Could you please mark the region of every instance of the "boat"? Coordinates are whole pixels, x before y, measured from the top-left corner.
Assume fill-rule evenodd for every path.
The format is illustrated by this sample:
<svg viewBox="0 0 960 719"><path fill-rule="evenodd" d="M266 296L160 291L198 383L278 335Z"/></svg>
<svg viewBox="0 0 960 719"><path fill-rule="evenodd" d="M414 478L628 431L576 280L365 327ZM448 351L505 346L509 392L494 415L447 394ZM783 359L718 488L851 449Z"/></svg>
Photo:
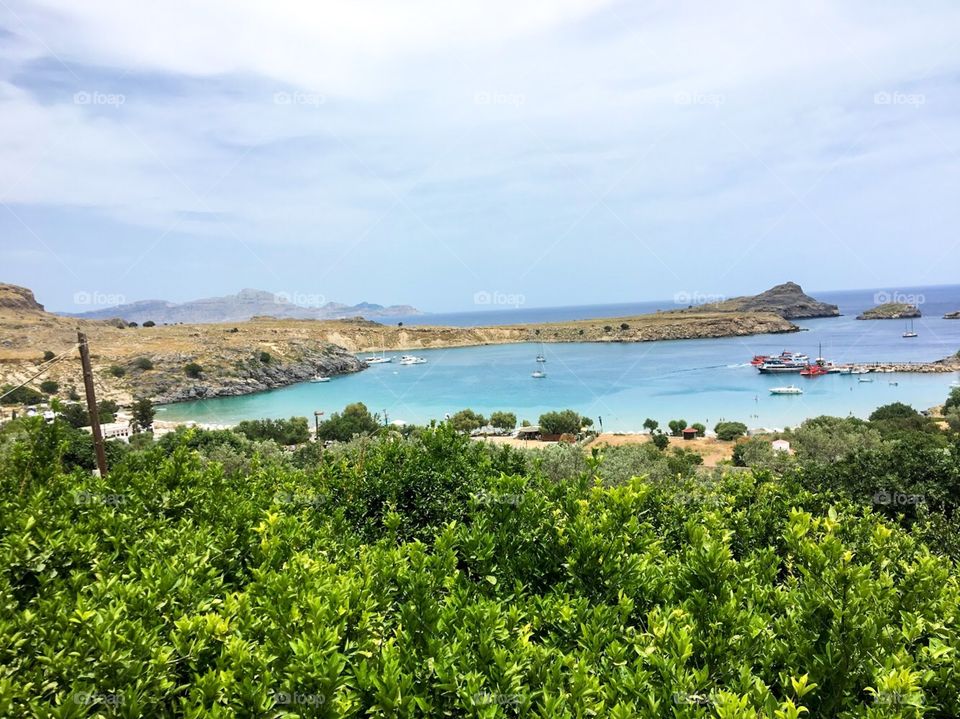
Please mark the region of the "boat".
<svg viewBox="0 0 960 719"><path fill-rule="evenodd" d="M914 338L918 337L918 333L914 331L913 320L911 319L909 327L903 332L902 337L905 338Z"/></svg>
<svg viewBox="0 0 960 719"><path fill-rule="evenodd" d="M545 371L543 368L543 364L546 360L539 356L536 361L537 361L538 367L531 375L532 378L541 379L547 376Z"/></svg>
<svg viewBox="0 0 960 719"><path fill-rule="evenodd" d="M858 377L858 382L865 383L871 383L874 381L873 378L863 376L859 376L861 377Z"/></svg>
<svg viewBox="0 0 960 719"><path fill-rule="evenodd" d="M758 371L763 374L782 373L799 373L807 367L807 363L793 360L770 359L757 367Z"/></svg>
<svg viewBox="0 0 960 719"><path fill-rule="evenodd" d="M324 383L330 381L330 377L317 375L309 381L312 383Z"/></svg>
<svg viewBox="0 0 960 719"><path fill-rule="evenodd" d="M544 351L543 343L540 343L540 350L536 358L536 362L541 363L545 363L546 359L544 355Z"/></svg>
<svg viewBox="0 0 960 719"><path fill-rule="evenodd" d="M427 362L427 360L421 357L406 355L400 356L399 363L401 365L406 365L423 364Z"/></svg>
<svg viewBox="0 0 960 719"><path fill-rule="evenodd" d="M770 388L770 394L775 395L798 395L803 394L803 390L793 385Z"/></svg>
<svg viewBox="0 0 960 719"><path fill-rule="evenodd" d="M393 358L391 357L379 356L372 356L364 359L365 362L369 365L391 363Z"/></svg>

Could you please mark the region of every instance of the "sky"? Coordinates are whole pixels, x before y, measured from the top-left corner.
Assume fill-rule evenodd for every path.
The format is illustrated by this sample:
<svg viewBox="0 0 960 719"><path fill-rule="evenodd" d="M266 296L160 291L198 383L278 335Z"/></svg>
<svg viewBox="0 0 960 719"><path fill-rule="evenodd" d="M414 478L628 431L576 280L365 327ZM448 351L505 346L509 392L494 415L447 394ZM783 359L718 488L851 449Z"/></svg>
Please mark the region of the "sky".
<svg viewBox="0 0 960 719"><path fill-rule="evenodd" d="M960 5L955 0L770 2L433 0L332 2L197 0L134 3L117 0L1 0L0 5L0 280L30 287L49 310L75 312L143 299L182 301L258 287L309 304L327 301L405 304L436 312L738 295L793 279L808 289L896 288L957 282L960 238Z"/></svg>

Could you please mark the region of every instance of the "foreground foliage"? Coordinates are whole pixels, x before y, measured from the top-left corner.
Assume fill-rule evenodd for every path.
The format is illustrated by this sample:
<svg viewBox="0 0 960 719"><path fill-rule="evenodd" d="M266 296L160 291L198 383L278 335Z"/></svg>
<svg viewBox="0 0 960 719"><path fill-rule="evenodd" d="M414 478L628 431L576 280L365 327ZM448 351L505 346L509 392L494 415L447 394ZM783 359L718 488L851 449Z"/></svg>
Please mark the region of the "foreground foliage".
<svg viewBox="0 0 960 719"><path fill-rule="evenodd" d="M492 450L440 426L405 440L394 436L352 444L297 468L242 437L233 448L250 454L231 470L207 455L231 443L227 433L182 433L120 459L107 480L63 469L59 426L35 422L0 452L0 716L87 716L556 717L951 717L960 715L960 591L955 565L870 508L842 501L831 507L801 482L762 470L702 475L686 455L589 456L571 473L567 449L533 463L508 447ZM624 467L637 460L659 468L651 478L629 478Z"/></svg>

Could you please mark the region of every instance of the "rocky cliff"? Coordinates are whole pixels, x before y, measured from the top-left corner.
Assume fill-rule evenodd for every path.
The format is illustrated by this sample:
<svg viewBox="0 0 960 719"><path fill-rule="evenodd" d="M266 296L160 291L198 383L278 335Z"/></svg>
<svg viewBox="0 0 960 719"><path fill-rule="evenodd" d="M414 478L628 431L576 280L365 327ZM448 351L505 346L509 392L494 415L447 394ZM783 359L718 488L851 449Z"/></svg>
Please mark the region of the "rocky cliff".
<svg viewBox="0 0 960 719"><path fill-rule="evenodd" d="M0 310L5 310L15 312L25 312L32 313L44 311L44 306L36 302L33 292L26 288L9 284L0 283Z"/></svg>

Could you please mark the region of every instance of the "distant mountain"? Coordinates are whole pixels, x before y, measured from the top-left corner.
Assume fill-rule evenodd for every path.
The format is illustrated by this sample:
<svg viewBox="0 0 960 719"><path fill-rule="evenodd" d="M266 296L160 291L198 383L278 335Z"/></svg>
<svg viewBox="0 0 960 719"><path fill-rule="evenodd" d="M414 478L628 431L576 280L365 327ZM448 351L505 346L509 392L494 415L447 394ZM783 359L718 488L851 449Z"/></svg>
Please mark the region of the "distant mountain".
<svg viewBox="0 0 960 719"><path fill-rule="evenodd" d="M67 316L88 319L120 318L129 322L142 323L149 320L157 324L238 322L259 316L273 317L281 319L339 319L358 316L368 319L387 318L423 314L410 305L396 305L386 306L364 302L356 305L328 302L315 306L299 303L310 298L253 289L244 289L234 295L199 299L182 303L177 303L161 300L144 300L81 313L59 313Z"/></svg>

